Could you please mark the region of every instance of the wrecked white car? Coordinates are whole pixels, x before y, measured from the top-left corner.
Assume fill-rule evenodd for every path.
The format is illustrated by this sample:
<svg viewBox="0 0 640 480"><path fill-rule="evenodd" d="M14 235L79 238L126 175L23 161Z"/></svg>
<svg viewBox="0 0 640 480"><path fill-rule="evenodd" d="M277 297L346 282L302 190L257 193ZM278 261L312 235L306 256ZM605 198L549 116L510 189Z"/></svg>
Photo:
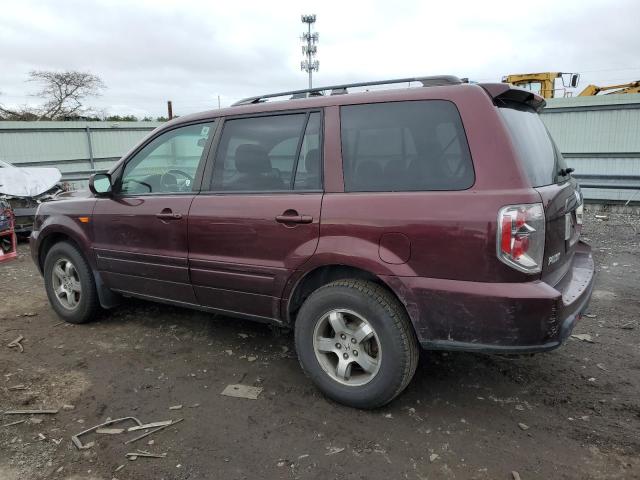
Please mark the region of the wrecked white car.
<svg viewBox="0 0 640 480"><path fill-rule="evenodd" d="M41 167L16 167L0 159L0 197L8 201L12 208L15 218L15 233L20 234L27 234L31 231L35 214L39 204L52 199L63 190L59 183L62 175L57 168Z"/></svg>

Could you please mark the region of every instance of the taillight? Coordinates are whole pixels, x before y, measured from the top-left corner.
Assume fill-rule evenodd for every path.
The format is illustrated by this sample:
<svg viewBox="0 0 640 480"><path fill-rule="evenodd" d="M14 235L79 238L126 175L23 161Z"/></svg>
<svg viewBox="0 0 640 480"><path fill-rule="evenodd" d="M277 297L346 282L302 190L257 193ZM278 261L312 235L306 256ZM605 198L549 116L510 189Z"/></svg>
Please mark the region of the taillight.
<svg viewBox="0 0 640 480"><path fill-rule="evenodd" d="M543 262L545 235L545 219L542 204L523 204L503 207L498 213L497 256L502 262L518 270L528 273L536 273L541 271Z"/></svg>

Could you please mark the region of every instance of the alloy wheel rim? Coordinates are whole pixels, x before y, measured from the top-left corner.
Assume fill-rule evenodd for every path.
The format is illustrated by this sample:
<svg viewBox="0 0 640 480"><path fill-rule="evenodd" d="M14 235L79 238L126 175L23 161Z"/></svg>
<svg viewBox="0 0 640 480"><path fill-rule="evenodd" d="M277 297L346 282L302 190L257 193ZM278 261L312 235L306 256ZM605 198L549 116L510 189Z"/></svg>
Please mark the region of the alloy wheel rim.
<svg viewBox="0 0 640 480"><path fill-rule="evenodd" d="M71 261L65 258L61 258L56 261L52 270L52 284L55 296L60 305L69 310L76 309L80 301L82 291L80 279L77 270Z"/></svg>
<svg viewBox="0 0 640 480"><path fill-rule="evenodd" d="M361 386L370 382L378 373L380 368L382 351L379 339L375 331L371 325L365 318L353 311L345 309L335 309L324 314L316 323L313 335L313 346L316 357L321 367L335 381L346 386Z"/></svg>

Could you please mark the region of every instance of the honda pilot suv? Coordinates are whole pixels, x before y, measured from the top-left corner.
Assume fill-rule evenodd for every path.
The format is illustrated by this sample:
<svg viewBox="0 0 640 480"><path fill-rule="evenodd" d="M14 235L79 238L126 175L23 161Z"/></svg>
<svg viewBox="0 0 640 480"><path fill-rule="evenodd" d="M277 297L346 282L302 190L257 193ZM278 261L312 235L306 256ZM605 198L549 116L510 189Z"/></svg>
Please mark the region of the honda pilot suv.
<svg viewBox="0 0 640 480"><path fill-rule="evenodd" d="M334 400L354 407L371 408L386 404L403 391L416 371L420 348L518 354L551 350L565 341L590 299L595 271L589 246L580 241L583 196L538 114L545 101L533 93L502 84L469 84L449 75L338 86L248 98L228 108L180 117L159 127L122 158L108 173L95 174L90 181L90 191L40 205L31 237L32 256L43 275L51 307L67 322L82 323L93 319L99 309L115 307L122 297L135 297L293 328L301 367L322 392ZM354 92L359 88L396 83L396 88Z"/></svg>

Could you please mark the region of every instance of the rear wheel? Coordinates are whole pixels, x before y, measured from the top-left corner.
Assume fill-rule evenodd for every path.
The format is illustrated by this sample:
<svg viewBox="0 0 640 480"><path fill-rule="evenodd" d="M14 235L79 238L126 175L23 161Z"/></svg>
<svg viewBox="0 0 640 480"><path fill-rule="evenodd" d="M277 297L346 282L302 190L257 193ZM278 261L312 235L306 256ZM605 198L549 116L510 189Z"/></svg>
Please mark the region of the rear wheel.
<svg viewBox="0 0 640 480"><path fill-rule="evenodd" d="M411 323L403 307L391 293L375 283L361 280L339 280L320 288L307 299L300 310L296 323L295 334L296 346L300 362L305 372L327 396L343 404L360 408L374 408L387 404L403 391L413 376L418 361L418 347Z"/></svg>
<svg viewBox="0 0 640 480"><path fill-rule="evenodd" d="M85 259L75 246L67 242L60 242L51 247L45 259L44 270L45 289L51 305L58 315L67 322L76 324L88 322L94 318L99 309L97 294L93 276L90 267Z"/></svg>

